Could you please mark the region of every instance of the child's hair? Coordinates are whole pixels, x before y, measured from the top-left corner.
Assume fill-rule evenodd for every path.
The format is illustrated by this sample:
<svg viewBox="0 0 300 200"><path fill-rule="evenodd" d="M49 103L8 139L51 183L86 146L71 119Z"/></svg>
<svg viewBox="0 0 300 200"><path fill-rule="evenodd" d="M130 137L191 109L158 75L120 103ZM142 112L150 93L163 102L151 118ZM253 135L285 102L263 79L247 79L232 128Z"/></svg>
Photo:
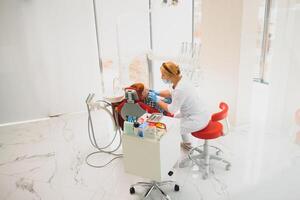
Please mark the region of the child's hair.
<svg viewBox="0 0 300 200"><path fill-rule="evenodd" d="M144 91L144 84L142 83L134 83L136 84L132 84L130 87L136 90L137 94L139 97L139 99L141 99L143 91Z"/></svg>

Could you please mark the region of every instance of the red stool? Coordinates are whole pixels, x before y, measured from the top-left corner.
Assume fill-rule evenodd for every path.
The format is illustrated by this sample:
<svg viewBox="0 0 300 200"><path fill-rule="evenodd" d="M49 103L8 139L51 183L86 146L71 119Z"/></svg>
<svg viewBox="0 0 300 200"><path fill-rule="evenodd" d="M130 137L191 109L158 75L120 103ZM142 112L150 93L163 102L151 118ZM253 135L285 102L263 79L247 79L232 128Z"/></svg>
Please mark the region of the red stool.
<svg viewBox="0 0 300 200"><path fill-rule="evenodd" d="M226 120L227 129L229 130L229 126L227 118L228 112L228 106L227 104L222 102L219 106L221 110L220 112L213 114L209 123L207 127L199 131L193 132L192 135L197 138L199 139L203 139L204 140L204 144L200 146L191 149L188 155L188 159L191 160L200 167L203 167L203 162L200 161L204 161L204 170L203 179L206 179L208 177L210 169L210 160L218 160L223 162L226 163L226 170L230 170L231 164L227 161L220 157L219 158L219 153L223 151L217 147L208 145L208 140L219 138L219 137L224 135L223 126L219 121L224 120ZM216 150L216 155L210 155L209 152L209 147L215 148L217 151ZM184 163L188 160L186 160L181 163L181 166L184 166ZM195 153L199 153L197 154L195 156Z"/></svg>

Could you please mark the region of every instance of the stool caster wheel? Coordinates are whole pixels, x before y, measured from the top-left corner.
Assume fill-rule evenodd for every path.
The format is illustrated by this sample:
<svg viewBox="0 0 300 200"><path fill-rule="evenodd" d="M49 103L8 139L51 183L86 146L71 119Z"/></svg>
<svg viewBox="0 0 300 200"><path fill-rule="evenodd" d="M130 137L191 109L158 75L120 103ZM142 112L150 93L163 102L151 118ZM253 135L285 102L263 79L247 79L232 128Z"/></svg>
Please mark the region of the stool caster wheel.
<svg viewBox="0 0 300 200"><path fill-rule="evenodd" d="M134 194L135 192L135 188L134 187L130 187L130 194Z"/></svg>
<svg viewBox="0 0 300 200"><path fill-rule="evenodd" d="M202 176L202 177L205 181L208 177L208 173L205 172Z"/></svg>
<svg viewBox="0 0 300 200"><path fill-rule="evenodd" d="M217 157L218 156L223 152L219 150L218 150L216 153Z"/></svg>
<svg viewBox="0 0 300 200"><path fill-rule="evenodd" d="M175 184L174 189L174 191L179 191L180 189L179 185Z"/></svg>
<svg viewBox="0 0 300 200"><path fill-rule="evenodd" d="M167 194L165 197L166 200L171 200L171 199Z"/></svg>
<svg viewBox="0 0 300 200"><path fill-rule="evenodd" d="M227 164L225 168L227 172L228 171L231 169L231 165L229 164Z"/></svg>
<svg viewBox="0 0 300 200"><path fill-rule="evenodd" d="M168 174L170 176L174 175L173 174L173 171L169 171Z"/></svg>

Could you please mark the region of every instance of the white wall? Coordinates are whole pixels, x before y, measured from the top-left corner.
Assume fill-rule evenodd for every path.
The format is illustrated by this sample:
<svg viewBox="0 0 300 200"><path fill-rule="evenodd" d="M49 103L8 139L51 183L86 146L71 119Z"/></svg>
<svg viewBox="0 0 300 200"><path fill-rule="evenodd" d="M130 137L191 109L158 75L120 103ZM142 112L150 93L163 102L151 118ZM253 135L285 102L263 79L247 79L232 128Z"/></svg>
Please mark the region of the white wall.
<svg viewBox="0 0 300 200"><path fill-rule="evenodd" d="M0 98L0 124L10 122L26 120L44 117L53 114L85 110L84 101L87 94L92 91L96 92L100 91L99 71L97 59L97 54L92 5L92 1L76 0L53 0L49 1L27 0L0 0Z"/></svg>
<svg viewBox="0 0 300 200"><path fill-rule="evenodd" d="M153 30L153 49L155 54L162 56L173 57L178 56L180 51L182 42L191 42L192 38L192 1L181 1L175 6L163 6L160 0L154 0L152 4L153 4L152 13L153 22L152 26Z"/></svg>
<svg viewBox="0 0 300 200"><path fill-rule="evenodd" d="M210 110L217 110L220 101L224 101L228 103L230 107L230 120L235 124L236 116L236 110L238 90L239 76L240 54L242 22L242 13L243 5L242 0L204 0L202 4L202 28L203 32L202 43L202 63L204 74L204 85L199 89L199 93L203 95L206 100Z"/></svg>

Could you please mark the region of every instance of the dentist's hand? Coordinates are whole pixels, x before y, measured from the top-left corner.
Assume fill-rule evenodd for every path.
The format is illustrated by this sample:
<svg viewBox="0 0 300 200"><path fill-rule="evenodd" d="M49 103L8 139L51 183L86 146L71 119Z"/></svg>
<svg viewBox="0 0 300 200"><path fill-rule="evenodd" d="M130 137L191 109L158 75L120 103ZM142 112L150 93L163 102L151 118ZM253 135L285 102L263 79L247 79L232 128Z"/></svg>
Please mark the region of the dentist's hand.
<svg viewBox="0 0 300 200"><path fill-rule="evenodd" d="M158 92L154 90L150 89L149 92L155 93L155 95L159 96L159 92Z"/></svg>
<svg viewBox="0 0 300 200"><path fill-rule="evenodd" d="M149 97L151 101L152 99L152 101L157 103L159 100L160 99L156 97L158 96L153 92L149 91L148 97Z"/></svg>
<svg viewBox="0 0 300 200"><path fill-rule="evenodd" d="M172 99L170 98L164 98L162 101L168 104L171 104L172 103Z"/></svg>

